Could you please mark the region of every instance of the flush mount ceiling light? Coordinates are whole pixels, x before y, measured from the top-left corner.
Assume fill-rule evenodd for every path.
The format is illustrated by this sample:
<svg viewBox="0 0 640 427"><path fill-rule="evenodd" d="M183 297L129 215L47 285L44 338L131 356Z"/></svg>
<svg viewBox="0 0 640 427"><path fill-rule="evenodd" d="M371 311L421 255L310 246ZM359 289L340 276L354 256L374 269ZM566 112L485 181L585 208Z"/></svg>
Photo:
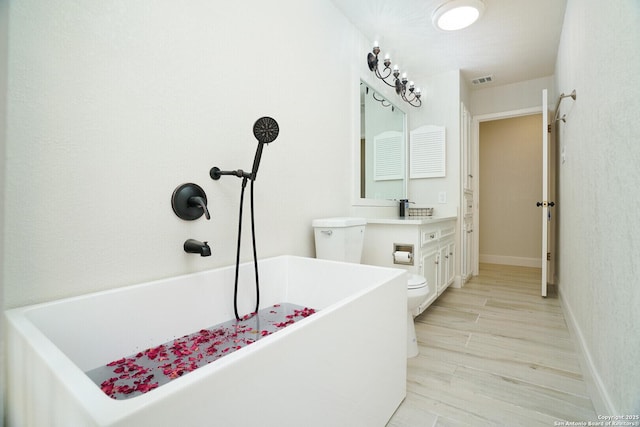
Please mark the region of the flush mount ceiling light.
<svg viewBox="0 0 640 427"><path fill-rule="evenodd" d="M451 0L442 4L433 11L432 18L433 25L437 28L446 31L451 31L463 29L471 25L479 19L484 10L484 3L480 0Z"/></svg>

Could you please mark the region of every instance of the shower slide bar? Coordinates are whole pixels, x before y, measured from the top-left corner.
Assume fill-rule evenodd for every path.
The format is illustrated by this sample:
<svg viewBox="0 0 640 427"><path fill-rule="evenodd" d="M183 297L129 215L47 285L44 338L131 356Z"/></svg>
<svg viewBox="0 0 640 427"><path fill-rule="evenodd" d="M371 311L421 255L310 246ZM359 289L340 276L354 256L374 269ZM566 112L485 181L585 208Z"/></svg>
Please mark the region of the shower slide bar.
<svg viewBox="0 0 640 427"><path fill-rule="evenodd" d="M565 95L563 92L559 97L555 107L554 118L551 122L550 125L554 124L559 120L563 120L561 121L566 122L566 114L559 118L559 112L560 114L559 107L561 103L561 102L564 98L571 97L574 101L576 98L576 91L575 89L570 93L572 94Z"/></svg>

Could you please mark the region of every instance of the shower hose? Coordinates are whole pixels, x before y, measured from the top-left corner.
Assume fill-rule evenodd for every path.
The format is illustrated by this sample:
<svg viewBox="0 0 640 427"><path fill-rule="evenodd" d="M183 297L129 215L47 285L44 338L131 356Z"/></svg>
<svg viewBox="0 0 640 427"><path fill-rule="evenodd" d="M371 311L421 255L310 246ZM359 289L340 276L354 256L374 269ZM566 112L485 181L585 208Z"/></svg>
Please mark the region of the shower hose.
<svg viewBox="0 0 640 427"><path fill-rule="evenodd" d="M242 320L238 313L237 302L239 270L241 241L244 194L248 178L244 177L242 181L239 210L238 231L235 274L234 293L234 312L237 321ZM250 199L251 221L251 228L254 266L256 289L256 304L254 312L257 313L259 308L259 298L260 294L259 289L259 278L257 258L255 235L254 206L254 181L252 178L250 188Z"/></svg>

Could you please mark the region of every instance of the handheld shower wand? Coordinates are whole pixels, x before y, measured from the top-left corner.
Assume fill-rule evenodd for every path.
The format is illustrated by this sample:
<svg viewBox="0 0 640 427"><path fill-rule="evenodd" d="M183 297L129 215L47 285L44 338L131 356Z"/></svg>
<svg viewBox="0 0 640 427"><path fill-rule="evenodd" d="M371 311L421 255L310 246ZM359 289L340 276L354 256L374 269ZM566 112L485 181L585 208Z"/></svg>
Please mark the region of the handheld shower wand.
<svg viewBox="0 0 640 427"><path fill-rule="evenodd" d="M255 122L253 128L253 133L258 141L258 147L254 159L251 176L251 180L255 181L260 162L264 144L268 144L274 141L277 137L279 133L279 128L277 123L272 117L262 117Z"/></svg>
<svg viewBox="0 0 640 427"><path fill-rule="evenodd" d="M256 287L256 300L255 313L257 313L259 308L259 279L255 235L254 207L253 198L253 188L260 162L264 145L273 142L277 137L279 133L279 128L277 123L273 118L264 116L260 118L254 123L253 130L254 135L258 141L258 146L255 154L251 174L240 169L233 171L222 171L217 167L213 167L210 171L211 178L218 181L222 175L231 175L243 178L240 198L236 263L234 291L234 311L237 320L241 320L237 307L237 298L240 254L244 192L248 180L251 180L251 224L253 251L255 277Z"/></svg>

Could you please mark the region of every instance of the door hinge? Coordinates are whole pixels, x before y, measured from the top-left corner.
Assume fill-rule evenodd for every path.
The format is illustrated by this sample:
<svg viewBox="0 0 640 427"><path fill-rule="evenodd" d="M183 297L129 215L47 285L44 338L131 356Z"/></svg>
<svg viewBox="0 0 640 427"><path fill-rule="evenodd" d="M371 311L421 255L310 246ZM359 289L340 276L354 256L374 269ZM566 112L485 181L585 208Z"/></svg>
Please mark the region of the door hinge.
<svg viewBox="0 0 640 427"><path fill-rule="evenodd" d="M551 124L549 124L548 123L547 128L548 133L551 133Z"/></svg>
<svg viewBox="0 0 640 427"><path fill-rule="evenodd" d="M547 261L551 261L551 253L549 252L547 252Z"/></svg>

